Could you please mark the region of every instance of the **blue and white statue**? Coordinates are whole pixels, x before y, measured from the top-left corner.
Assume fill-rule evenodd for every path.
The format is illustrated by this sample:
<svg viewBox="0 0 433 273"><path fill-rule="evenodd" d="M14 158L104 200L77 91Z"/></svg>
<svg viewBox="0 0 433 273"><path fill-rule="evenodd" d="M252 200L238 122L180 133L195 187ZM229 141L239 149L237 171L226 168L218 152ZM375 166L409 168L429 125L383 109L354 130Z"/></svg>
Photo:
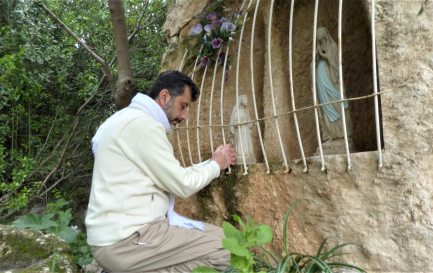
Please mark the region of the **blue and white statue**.
<svg viewBox="0 0 433 273"><path fill-rule="evenodd" d="M319 27L317 30L317 44L316 77L316 86L317 96L320 104L327 103L341 99L339 84L338 48L336 43L333 39L328 31L325 27ZM341 117L341 103L333 103L321 107L319 112L321 121L322 137L323 142L344 138L343 123ZM346 124L348 136L351 136L351 123L350 119L349 106L347 101L344 102ZM345 93L343 98L346 98Z"/></svg>

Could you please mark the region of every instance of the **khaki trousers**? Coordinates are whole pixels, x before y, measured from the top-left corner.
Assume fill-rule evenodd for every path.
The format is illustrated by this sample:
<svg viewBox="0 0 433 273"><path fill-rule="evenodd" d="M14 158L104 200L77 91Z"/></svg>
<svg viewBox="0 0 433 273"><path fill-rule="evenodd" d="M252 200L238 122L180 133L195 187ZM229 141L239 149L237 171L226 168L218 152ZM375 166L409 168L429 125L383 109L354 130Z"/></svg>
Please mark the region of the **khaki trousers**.
<svg viewBox="0 0 433 273"><path fill-rule="evenodd" d="M147 225L136 232L129 237L110 246L96 247L92 247L92 252L95 259L105 270L111 273L120 272L186 272L191 272L196 266L209 266L221 270L226 269L230 263L230 256L229 252L223 249L221 241L224 236L223 232L221 228L210 224L205 224L205 231L190 229L169 225L166 219L156 221Z"/></svg>

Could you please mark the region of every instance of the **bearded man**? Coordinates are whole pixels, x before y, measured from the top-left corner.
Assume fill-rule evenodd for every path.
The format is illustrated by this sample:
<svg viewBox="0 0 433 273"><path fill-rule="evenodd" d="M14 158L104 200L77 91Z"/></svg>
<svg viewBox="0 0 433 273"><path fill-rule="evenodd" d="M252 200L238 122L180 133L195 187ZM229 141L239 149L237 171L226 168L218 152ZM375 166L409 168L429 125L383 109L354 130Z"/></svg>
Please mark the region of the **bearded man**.
<svg viewBox="0 0 433 273"><path fill-rule="evenodd" d="M186 198L203 188L220 175L220 172L236 162L236 155L232 145L220 145L210 159L187 168L182 167L174 155L172 146L166 135L172 126L187 120L190 102L198 99L199 90L193 81L186 75L178 71L167 71L159 75L148 95L138 94L133 98L130 105L111 116L99 127L92 141L95 158L90 197L86 219L87 239L95 259L107 272L190 272L196 267L201 265L213 267L222 270L230 264L230 255L222 246L223 233L221 228L213 225L191 220L176 214L173 210L175 196Z"/></svg>

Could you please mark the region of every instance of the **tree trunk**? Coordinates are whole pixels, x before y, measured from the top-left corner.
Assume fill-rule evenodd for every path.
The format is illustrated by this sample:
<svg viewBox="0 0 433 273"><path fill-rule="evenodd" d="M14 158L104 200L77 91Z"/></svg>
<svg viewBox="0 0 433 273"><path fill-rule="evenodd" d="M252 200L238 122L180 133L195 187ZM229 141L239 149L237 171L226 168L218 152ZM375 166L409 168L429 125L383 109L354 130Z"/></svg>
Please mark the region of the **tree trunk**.
<svg viewBox="0 0 433 273"><path fill-rule="evenodd" d="M118 69L118 76L115 94L113 94L115 104L118 109L121 109L129 105L132 98L135 93L133 86L132 73L129 50L128 36L123 5L122 0L108 0L113 30L116 50Z"/></svg>

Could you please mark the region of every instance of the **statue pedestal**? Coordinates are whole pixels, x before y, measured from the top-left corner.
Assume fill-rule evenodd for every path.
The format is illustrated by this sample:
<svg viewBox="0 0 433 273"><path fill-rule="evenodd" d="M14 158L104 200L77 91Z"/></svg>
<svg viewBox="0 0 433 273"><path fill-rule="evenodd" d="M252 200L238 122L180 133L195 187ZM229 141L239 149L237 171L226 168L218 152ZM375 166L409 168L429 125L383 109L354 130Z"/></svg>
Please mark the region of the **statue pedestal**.
<svg viewBox="0 0 433 273"><path fill-rule="evenodd" d="M344 139L332 139L334 140L329 140L323 143L322 142L322 146L323 154L326 155L345 154L346 152L345 144ZM348 139L349 148L349 152L351 153L355 152L354 146L353 142L351 138ZM316 156L320 155L318 146L314 155Z"/></svg>

